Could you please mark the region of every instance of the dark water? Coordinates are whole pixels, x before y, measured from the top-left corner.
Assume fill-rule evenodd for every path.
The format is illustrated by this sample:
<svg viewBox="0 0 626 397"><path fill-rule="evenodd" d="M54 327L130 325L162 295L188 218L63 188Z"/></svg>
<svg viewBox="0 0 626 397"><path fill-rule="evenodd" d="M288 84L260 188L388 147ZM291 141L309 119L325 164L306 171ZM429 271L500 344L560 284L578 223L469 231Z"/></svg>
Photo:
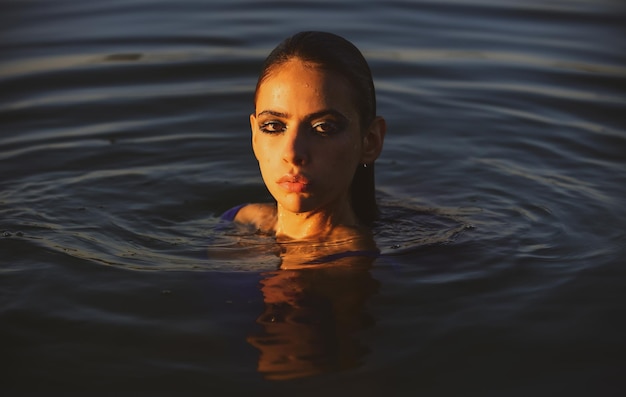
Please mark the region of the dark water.
<svg viewBox="0 0 626 397"><path fill-rule="evenodd" d="M114 393L233 395L464 395L491 396L622 395L626 385L625 269L626 239L626 6L618 0L307 2L201 1L4 1L0 3L0 306L1 383L4 395L46 395L63 390L89 395ZM252 109L252 91L262 59L285 35L308 29L335 31L353 41L371 62L379 97L379 112L388 119L389 133L376 173L384 217L374 231L383 255L367 270L324 269L275 273L279 261L271 239L218 223L219 214L237 203L268 200L249 146L248 114Z"/></svg>

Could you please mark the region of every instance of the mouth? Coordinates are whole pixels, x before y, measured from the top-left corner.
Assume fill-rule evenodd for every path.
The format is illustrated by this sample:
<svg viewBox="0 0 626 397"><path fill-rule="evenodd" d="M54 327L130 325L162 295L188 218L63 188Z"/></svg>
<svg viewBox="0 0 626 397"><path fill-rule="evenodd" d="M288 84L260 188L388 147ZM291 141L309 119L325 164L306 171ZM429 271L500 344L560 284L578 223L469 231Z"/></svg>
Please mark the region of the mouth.
<svg viewBox="0 0 626 397"><path fill-rule="evenodd" d="M299 193L305 192L309 189L310 181L305 177L301 175L286 174L275 182L282 188L288 192Z"/></svg>

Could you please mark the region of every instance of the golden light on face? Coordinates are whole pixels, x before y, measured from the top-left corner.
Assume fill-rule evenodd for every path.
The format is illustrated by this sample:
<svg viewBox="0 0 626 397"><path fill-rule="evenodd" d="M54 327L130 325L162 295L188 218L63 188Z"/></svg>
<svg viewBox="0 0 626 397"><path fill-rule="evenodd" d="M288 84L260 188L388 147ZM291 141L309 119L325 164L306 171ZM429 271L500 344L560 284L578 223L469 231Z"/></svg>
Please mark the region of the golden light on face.
<svg viewBox="0 0 626 397"><path fill-rule="evenodd" d="M349 210L349 188L357 166L362 162L363 140L359 124L359 115L353 101L351 87L340 76L294 59L276 67L262 83L257 93L255 113L250 117L254 153L258 161L264 182L280 207L294 213L303 213L319 211L335 212Z"/></svg>

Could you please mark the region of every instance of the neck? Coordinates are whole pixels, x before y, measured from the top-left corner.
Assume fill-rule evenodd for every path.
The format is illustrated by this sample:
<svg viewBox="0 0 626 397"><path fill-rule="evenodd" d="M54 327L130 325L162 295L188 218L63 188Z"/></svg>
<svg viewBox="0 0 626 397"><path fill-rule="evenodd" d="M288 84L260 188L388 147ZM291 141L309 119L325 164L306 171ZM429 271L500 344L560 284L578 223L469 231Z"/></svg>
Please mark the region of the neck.
<svg viewBox="0 0 626 397"><path fill-rule="evenodd" d="M295 213L285 210L281 205L277 205L276 236L279 237L302 240L310 239L321 240L329 237L337 227L348 228L358 228L358 221L356 216L350 205L346 204L340 208L337 208L332 211L324 210L314 211L302 213Z"/></svg>

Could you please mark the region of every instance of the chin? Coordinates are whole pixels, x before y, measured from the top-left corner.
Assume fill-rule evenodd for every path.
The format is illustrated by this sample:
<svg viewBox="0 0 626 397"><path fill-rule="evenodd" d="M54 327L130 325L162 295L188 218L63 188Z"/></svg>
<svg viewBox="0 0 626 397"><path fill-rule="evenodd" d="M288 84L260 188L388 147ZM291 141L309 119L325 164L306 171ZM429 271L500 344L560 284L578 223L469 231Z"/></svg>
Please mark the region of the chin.
<svg viewBox="0 0 626 397"><path fill-rule="evenodd" d="M280 206L289 211L295 213L300 213L309 212L317 208L313 203L309 202L305 199L297 198L298 199L286 198L287 199L277 200L277 201Z"/></svg>

